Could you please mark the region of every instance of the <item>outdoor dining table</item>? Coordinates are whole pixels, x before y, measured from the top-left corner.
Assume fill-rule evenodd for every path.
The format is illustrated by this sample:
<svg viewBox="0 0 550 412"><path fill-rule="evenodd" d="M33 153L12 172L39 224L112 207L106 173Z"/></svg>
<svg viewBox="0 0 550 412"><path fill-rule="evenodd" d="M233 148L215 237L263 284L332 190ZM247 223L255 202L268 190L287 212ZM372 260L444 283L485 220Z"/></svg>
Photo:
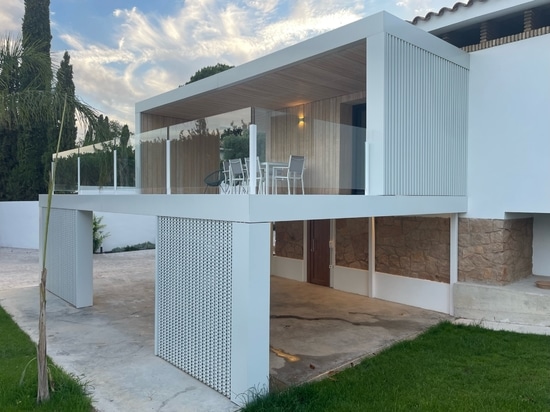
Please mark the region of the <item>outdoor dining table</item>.
<svg viewBox="0 0 550 412"><path fill-rule="evenodd" d="M274 193L275 187L275 180L273 176L273 167L288 167L288 162L265 161L261 163L262 168L264 168L265 172L266 190L266 194ZM268 183L271 179L271 190L269 187Z"/></svg>

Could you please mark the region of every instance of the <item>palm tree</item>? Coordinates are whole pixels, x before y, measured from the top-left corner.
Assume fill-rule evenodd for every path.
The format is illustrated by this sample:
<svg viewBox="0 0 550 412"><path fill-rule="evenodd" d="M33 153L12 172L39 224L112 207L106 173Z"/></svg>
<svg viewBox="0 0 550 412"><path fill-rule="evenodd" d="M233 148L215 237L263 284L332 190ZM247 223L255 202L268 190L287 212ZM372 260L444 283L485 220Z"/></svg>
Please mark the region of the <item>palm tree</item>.
<svg viewBox="0 0 550 412"><path fill-rule="evenodd" d="M94 109L82 102L78 97L60 94L53 85L45 90L41 85L32 83L24 87L21 86L21 64L24 59L28 69L40 74L35 77L45 78L49 75L51 79L52 68L49 64L49 60L32 44L23 45L21 38L6 37L0 40L0 127L28 127L38 120L43 121L49 121L54 125L59 121L65 103L74 105L78 119L84 123L94 126L97 120L97 115Z"/></svg>

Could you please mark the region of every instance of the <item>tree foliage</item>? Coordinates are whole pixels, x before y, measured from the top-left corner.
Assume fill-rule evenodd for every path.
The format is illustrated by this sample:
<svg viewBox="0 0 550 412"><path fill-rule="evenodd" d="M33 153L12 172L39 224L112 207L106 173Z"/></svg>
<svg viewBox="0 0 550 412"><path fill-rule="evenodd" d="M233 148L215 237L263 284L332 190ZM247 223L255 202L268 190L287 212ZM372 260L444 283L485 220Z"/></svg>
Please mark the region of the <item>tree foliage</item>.
<svg viewBox="0 0 550 412"><path fill-rule="evenodd" d="M249 157L249 129L246 123L242 122L241 126L239 126L232 124L230 128L225 129L220 136L221 142L221 146L223 153L223 159L226 160L239 158L243 160L247 157ZM265 161L265 150L266 140L265 133L258 133L257 138L257 152L259 155L261 161Z"/></svg>
<svg viewBox="0 0 550 412"><path fill-rule="evenodd" d="M25 0L25 11L22 30L22 38L5 38L0 40L0 200L37 200L38 194L46 192L51 159L60 126L61 116L66 100L68 109L63 134L63 148L73 147L76 130L76 115L85 122L94 125L96 116L94 111L75 96L69 54L65 56L54 80L50 54L51 33L49 19L49 0Z"/></svg>
<svg viewBox="0 0 550 412"><path fill-rule="evenodd" d="M65 98L70 114L66 117L65 126L69 130L64 133L66 147L71 147L70 139L76 131L75 116L84 122L94 126L96 117L94 110L80 101L75 95L70 93L72 80L65 78L65 73L72 73L67 56L59 70L55 86L48 89L42 88L40 84L34 83L23 85L23 61L27 70L33 69L37 74L37 78L47 78L52 69L49 65L50 59L32 45L24 47L22 39L8 37L0 41L0 148L0 200L36 200L39 193L46 193L46 178L45 173L49 172L51 157L55 145L54 141L59 129ZM62 79L66 82L58 84Z"/></svg>
<svg viewBox="0 0 550 412"><path fill-rule="evenodd" d="M73 68L70 62L70 55L66 50L56 75L55 94L62 96L70 96L66 110L65 118L62 130L63 132L61 137L60 152L74 148L77 136L76 115L76 108L72 102L75 100L75 87L73 79ZM55 133L49 135L53 137L57 136L61 125L59 123L55 125ZM55 139L50 142L51 153L55 147L51 143L55 143ZM60 113L57 118L61 118Z"/></svg>
<svg viewBox="0 0 550 412"><path fill-rule="evenodd" d="M225 71L234 67L226 64L220 63L215 64L217 65L211 66L207 66L200 69L195 74L191 76L189 81L184 84L189 84L208 77L221 72Z"/></svg>

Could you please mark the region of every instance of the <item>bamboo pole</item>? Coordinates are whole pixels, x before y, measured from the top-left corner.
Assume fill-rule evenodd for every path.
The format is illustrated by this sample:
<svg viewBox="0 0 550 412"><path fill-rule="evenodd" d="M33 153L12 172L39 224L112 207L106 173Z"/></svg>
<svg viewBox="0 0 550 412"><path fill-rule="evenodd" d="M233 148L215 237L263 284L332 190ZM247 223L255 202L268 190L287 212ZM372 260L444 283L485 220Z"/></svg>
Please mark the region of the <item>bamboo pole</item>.
<svg viewBox="0 0 550 412"><path fill-rule="evenodd" d="M39 317L39 336L37 350L38 381L37 400L38 403L46 401L50 398L48 369L47 360L47 345L46 322L46 283L47 279L46 256L49 224L53 191L55 184L55 174L60 146L61 137L63 129L66 107L66 95L65 97L55 157L48 187L48 194L44 234L42 265L39 293L40 297Z"/></svg>

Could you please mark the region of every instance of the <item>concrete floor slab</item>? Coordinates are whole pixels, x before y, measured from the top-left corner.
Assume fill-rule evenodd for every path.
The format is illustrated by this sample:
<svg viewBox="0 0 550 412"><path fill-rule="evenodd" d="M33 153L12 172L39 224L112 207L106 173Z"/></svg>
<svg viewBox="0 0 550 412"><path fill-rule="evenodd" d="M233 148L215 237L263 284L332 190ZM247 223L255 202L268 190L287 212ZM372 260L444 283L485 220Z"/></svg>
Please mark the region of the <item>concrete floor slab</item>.
<svg viewBox="0 0 550 412"><path fill-rule="evenodd" d="M271 277L271 295L270 362L271 374L278 384L284 386L300 383L320 378L333 371L354 365L364 358L373 355L399 341L413 338L430 327L450 317L444 314L334 290L329 288L280 278Z"/></svg>
<svg viewBox="0 0 550 412"><path fill-rule="evenodd" d="M49 293L47 308L49 354L58 365L90 383L91 393L98 411L233 411L239 408L226 398L154 355L154 279L155 267L154 251L94 255L94 307L77 309ZM327 288L280 278L271 277L270 372L276 387L285 386L320 378L333 371L350 366L400 340L411 338L449 316L443 314L342 292ZM39 267L37 251L0 248L0 303L33 339L37 340Z"/></svg>

